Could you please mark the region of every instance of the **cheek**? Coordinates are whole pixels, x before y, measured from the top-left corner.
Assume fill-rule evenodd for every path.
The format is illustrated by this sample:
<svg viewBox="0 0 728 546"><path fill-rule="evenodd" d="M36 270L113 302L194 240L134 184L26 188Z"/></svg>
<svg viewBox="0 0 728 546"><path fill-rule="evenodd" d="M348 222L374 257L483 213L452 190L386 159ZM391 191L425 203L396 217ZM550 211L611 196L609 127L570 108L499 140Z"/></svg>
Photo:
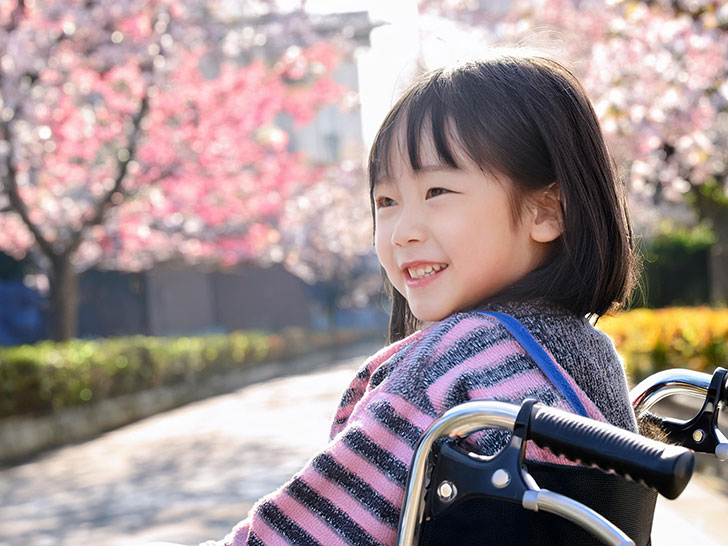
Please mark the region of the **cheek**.
<svg viewBox="0 0 728 546"><path fill-rule="evenodd" d="M385 262L387 258L388 250L386 242L385 237L380 228L378 228L375 232L374 242L376 255L377 255L378 259L383 266L385 266Z"/></svg>
<svg viewBox="0 0 728 546"><path fill-rule="evenodd" d="M391 239L385 229L381 229L378 225L377 231L375 233L375 252L380 263L389 277L390 281L394 281L392 274L396 268L390 242Z"/></svg>

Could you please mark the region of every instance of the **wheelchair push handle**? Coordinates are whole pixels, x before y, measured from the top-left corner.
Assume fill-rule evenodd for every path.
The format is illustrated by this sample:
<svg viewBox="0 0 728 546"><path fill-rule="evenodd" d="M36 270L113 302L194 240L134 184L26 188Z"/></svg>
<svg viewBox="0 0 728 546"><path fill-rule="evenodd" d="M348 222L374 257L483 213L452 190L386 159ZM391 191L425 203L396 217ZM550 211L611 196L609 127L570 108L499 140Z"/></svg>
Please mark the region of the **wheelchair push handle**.
<svg viewBox="0 0 728 546"><path fill-rule="evenodd" d="M585 506L540 488L522 465L525 454L525 440L533 440L537 445L565 455L573 460L595 465L641 482L670 498L677 496L685 487L691 476L694 464L694 455L686 448L664 445L612 426L526 400L521 406L491 400L473 400L450 409L426 430L415 452L409 474L397 535L397 546L411 546L417 543L419 528L425 516L426 494L431 477L438 495L447 493L438 489L443 482L433 476L435 461L432 450L442 439L441 455L448 442L460 443L471 434L492 427L514 431L510 444L492 458L478 459L477 466L491 480L485 480L488 497L517 502L527 509L549 511L568 519L612 546L633 544L616 526L604 520ZM502 473L504 468L512 479L505 485L492 480Z"/></svg>
<svg viewBox="0 0 728 546"><path fill-rule="evenodd" d="M531 410L529 438L540 447L546 448L573 461L596 466L605 471L610 471L643 484L654 489L667 498L674 499L685 489L692 475L694 464L694 455L683 447L667 445L606 424L536 403Z"/></svg>
<svg viewBox="0 0 728 546"><path fill-rule="evenodd" d="M658 402L676 395L685 395L698 398L703 401L702 407L694 417L686 421L665 417L659 417L660 427L666 434L668 442L684 446L698 452L712 454L722 461L728 460L728 439L719 428L719 417L721 409L728 403L728 370L720 367L710 374L684 369L667 370L653 374L634 387L630 394L633 407L638 418Z"/></svg>

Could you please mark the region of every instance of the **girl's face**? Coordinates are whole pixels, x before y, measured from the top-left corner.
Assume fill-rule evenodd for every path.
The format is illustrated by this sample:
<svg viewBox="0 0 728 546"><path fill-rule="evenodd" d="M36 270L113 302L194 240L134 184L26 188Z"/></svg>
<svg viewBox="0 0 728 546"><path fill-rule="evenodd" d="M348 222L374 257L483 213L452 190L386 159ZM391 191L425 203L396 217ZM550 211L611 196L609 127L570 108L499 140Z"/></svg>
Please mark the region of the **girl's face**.
<svg viewBox="0 0 728 546"><path fill-rule="evenodd" d="M376 216L375 246L378 258L393 286L405 297L413 314L420 320L426 322L441 320L453 313L471 308L518 280L541 264L547 251L545 243L558 237L558 233L544 237L542 215L533 207L524 204L519 223L515 227L508 196L503 182L495 180L471 163L461 162L466 168L454 169L439 162L434 154L423 150L422 169L414 173L407 161L398 160L392 161L391 179L379 181L374 189Z"/></svg>

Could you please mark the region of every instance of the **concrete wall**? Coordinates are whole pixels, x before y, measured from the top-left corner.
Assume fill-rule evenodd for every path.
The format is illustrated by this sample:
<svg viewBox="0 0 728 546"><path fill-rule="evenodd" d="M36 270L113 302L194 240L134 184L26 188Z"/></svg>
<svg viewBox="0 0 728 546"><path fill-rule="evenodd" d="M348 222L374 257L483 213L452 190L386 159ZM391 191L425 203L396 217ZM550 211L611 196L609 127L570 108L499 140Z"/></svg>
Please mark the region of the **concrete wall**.
<svg viewBox="0 0 728 546"><path fill-rule="evenodd" d="M89 270L83 273L80 278L79 320L78 335L84 337L115 336L148 333L147 299L146 294L146 278L144 273L125 273L110 271Z"/></svg>
<svg viewBox="0 0 728 546"><path fill-rule="evenodd" d="M185 335L212 332L226 332L241 329L279 330L288 326L311 327L312 301L305 283L278 264L265 268L250 265L224 271L207 271L182 264L176 265L167 264L158 266L146 272L128 274L110 271L88 271L81 276L81 304L79 310L79 335L83 337L98 337L139 334L160 336L169 335Z"/></svg>
<svg viewBox="0 0 728 546"><path fill-rule="evenodd" d="M268 268L243 267L232 271L211 273L210 278L216 317L221 325L229 331L239 329L262 329L275 331L287 326L299 326L309 328L311 319L310 302L305 283L285 270L282 266L276 264Z"/></svg>
<svg viewBox="0 0 728 546"><path fill-rule="evenodd" d="M207 273L187 266L160 265L145 273L147 289L147 315L149 319L148 334L153 335L171 335L195 333L200 331L217 329L217 322L214 311L212 291Z"/></svg>

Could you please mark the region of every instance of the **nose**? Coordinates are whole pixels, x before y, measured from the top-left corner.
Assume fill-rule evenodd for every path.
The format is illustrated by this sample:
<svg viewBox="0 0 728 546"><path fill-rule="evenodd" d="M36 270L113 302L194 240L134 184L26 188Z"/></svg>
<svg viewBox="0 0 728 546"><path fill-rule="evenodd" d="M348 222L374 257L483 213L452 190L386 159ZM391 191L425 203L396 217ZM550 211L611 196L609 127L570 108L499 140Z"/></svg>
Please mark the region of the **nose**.
<svg viewBox="0 0 728 546"><path fill-rule="evenodd" d="M409 207L403 206L402 211L399 216L392 232L391 241L394 246L402 246L416 242L422 242L426 240L426 229L423 214L415 207Z"/></svg>

